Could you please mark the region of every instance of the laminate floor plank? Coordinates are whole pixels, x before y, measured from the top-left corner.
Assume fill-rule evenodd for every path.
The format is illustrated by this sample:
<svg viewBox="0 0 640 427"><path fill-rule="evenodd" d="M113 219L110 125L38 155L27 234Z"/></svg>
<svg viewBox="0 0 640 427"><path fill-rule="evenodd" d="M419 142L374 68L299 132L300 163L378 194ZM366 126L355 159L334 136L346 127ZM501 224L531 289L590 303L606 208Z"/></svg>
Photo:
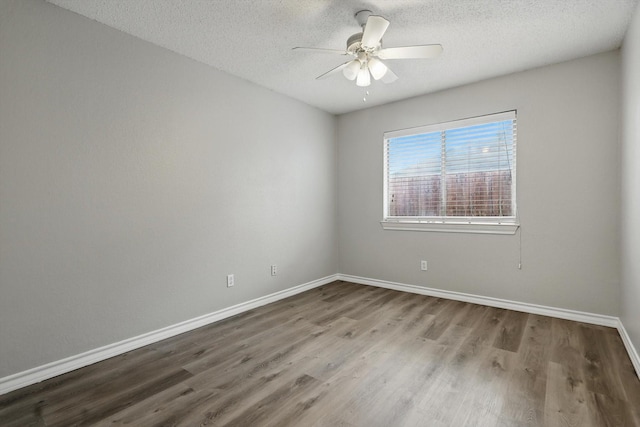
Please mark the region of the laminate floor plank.
<svg viewBox="0 0 640 427"><path fill-rule="evenodd" d="M273 416L286 407L288 401L294 400L308 390L318 385L320 382L316 379L303 373L292 381L280 382L278 387L268 393L265 393L264 397L247 408L244 408L232 418L228 420L224 420L224 424L230 426L236 426L240 427L266 424Z"/></svg>
<svg viewBox="0 0 640 427"><path fill-rule="evenodd" d="M585 361L585 346L580 337L580 327L579 323L553 318L551 331L552 337L552 352L551 361L548 366L548 372L545 405L545 425L554 426L585 426L597 425L596 421L590 416L588 407L589 393L586 384L586 376L584 371Z"/></svg>
<svg viewBox="0 0 640 427"><path fill-rule="evenodd" d="M372 376L368 375L352 378L350 392L341 399L341 403L336 406L336 412L340 415L340 419L350 423L356 423L362 425L371 425L371 414L385 399L388 394L387 386L394 381L401 381L406 378L397 374L399 365L403 367L410 354L401 352L400 348L404 348L403 344L407 342L407 338L400 334L393 333L398 329L399 324L390 324L390 328L382 336L388 336L387 342L387 346L375 346L375 350L370 348L365 352L378 375Z"/></svg>
<svg viewBox="0 0 640 427"><path fill-rule="evenodd" d="M475 336L479 331L478 327L484 329L485 324L481 324L476 328L472 329L459 345L450 347L439 374L431 385L429 392L424 395L418 405L423 419L430 419L450 423L453 418L459 414L468 394L480 394L483 385L478 375L484 361L489 357L492 347L486 345L485 340L481 335ZM493 324L491 317L489 311L485 317L486 323ZM464 414L469 413L465 409ZM493 339L486 341L492 342ZM493 335L497 333L496 329Z"/></svg>
<svg viewBox="0 0 640 427"><path fill-rule="evenodd" d="M270 394L281 387L306 375L300 374L298 369L285 361L277 358L272 358L266 363L258 363L243 372L233 373L228 373L221 381L226 382L218 397L202 404L198 409L184 417L190 423L180 421L179 425L206 425L211 424L226 425L229 420L237 417L258 402L268 398ZM196 376L198 381L193 388L201 392L215 386L219 381L215 376L206 376L202 374ZM193 381L188 381L186 384L193 385ZM207 374L216 375L212 372Z"/></svg>
<svg viewBox="0 0 640 427"><path fill-rule="evenodd" d="M71 425L84 426L94 424L118 412L123 409L148 398L153 397L164 390L183 381L192 375L180 369L175 371L165 372L153 380L107 395L96 394L89 399L83 399L79 402L70 403L51 412L43 411L43 417L47 426L54 426L65 427Z"/></svg>
<svg viewBox="0 0 640 427"><path fill-rule="evenodd" d="M575 371L572 367L554 362L550 362L548 369L547 389L545 395L545 416L544 425L551 427L559 426L580 427L585 427L598 425L595 419L590 416L588 405L589 393L584 384L584 381L577 376Z"/></svg>
<svg viewBox="0 0 640 427"><path fill-rule="evenodd" d="M474 327L483 319L485 315L491 308L487 306L480 305L474 304L468 304L467 309L462 317L458 320L457 325L467 327Z"/></svg>
<svg viewBox="0 0 640 427"><path fill-rule="evenodd" d="M585 350L583 355L586 377L586 386L589 391L605 395L617 400L627 401L627 397L617 369L617 364L611 362L612 356L607 345L600 345L600 343L607 344L605 332L583 326L579 328L582 340L585 342Z"/></svg>
<svg viewBox="0 0 640 427"><path fill-rule="evenodd" d="M277 325L310 310L329 310L331 305L327 303L319 303L317 298L323 295L316 292L316 297L303 293L287 299L273 303L274 307L270 304L253 310L250 316L246 316L242 313L231 318L223 320L224 324L218 326L218 322L158 343L152 347L159 350L172 351L184 351L190 345L205 345L210 346L225 345L230 341L236 341L243 337L249 337L270 330Z"/></svg>
<svg viewBox="0 0 640 427"><path fill-rule="evenodd" d="M544 420L544 402L546 389L547 365L550 355L551 329L551 318L543 316L528 315L519 350L520 356L517 360L517 365L512 374L506 394L506 400L501 419L505 425L529 426L543 425Z"/></svg>
<svg viewBox="0 0 640 427"><path fill-rule="evenodd" d="M396 372L389 370L385 385L378 394L377 401L361 420L357 420L360 424L385 426L396 425L402 425L416 407L421 398L426 395L426 388L440 372L441 362L446 356L447 348L432 341L419 338L411 342L407 342L398 353L394 354L390 360L396 367Z"/></svg>
<svg viewBox="0 0 640 427"><path fill-rule="evenodd" d="M208 346L225 345L227 341L236 341L241 337L245 337L260 333L270 329L277 324L311 308L317 310L322 309L327 310L332 306L328 304L319 304L319 300L338 294L343 287L353 290L355 285L342 282L335 283L314 289L268 305L248 311L180 335L167 339L150 346L160 351L190 351L190 346Z"/></svg>
<svg viewBox="0 0 640 427"><path fill-rule="evenodd" d="M462 307L466 305L465 303L454 301L447 301L439 306L439 310L435 314L431 320L424 326L420 336L428 339L435 340L439 339L447 328L455 324L457 317L463 315Z"/></svg>
<svg viewBox="0 0 640 427"><path fill-rule="evenodd" d="M452 425L467 426L493 426L498 425L503 413L510 378L517 363L517 356L512 352L496 348L490 348L482 360L476 378L482 389L482 393L474 392L466 392L462 401L462 407L472 409L458 412L453 419Z"/></svg>
<svg viewBox="0 0 640 427"><path fill-rule="evenodd" d="M373 370L380 371L384 369L385 362L390 359L394 361L394 349L398 349L396 341L407 341L415 338L397 333L402 329L403 323L397 321L406 310L399 306L400 311L388 311L378 316L377 322L371 323L368 331L349 341L349 345L360 345L362 350L351 355L343 365L341 369L328 378L325 384L330 387L333 392L323 406L316 406L307 413L307 417L300 420L301 425L339 425L343 424L352 425L351 419L359 414L367 413L371 404L365 396L375 394L376 386L371 384L371 381L380 381L380 378L373 378L365 373ZM358 409L359 405L352 404L353 396L360 396L362 399L355 399L356 403L361 400L365 405L364 410ZM326 414L326 407L333 408L346 408L343 410L337 409Z"/></svg>
<svg viewBox="0 0 640 427"><path fill-rule="evenodd" d="M501 326L507 313L507 310L489 307L482 313L482 317L478 320L473 328L471 333L468 338L468 343L478 346L492 346L501 329Z"/></svg>
<svg viewBox="0 0 640 427"><path fill-rule="evenodd" d="M384 292L378 296L358 309L350 313L349 317L353 319L358 320L368 315L373 312L381 310L384 306L393 302L393 300L401 296L401 293L389 292Z"/></svg>
<svg viewBox="0 0 640 427"><path fill-rule="evenodd" d="M343 298L339 300L334 300L331 304L327 304L327 307L322 315L317 316L313 319L313 323L320 325L324 325L329 323L339 317L347 316L361 307L364 302L371 301L370 295L366 293L360 293L360 295L354 295L349 298Z"/></svg>
<svg viewBox="0 0 640 427"><path fill-rule="evenodd" d="M74 371L69 374L75 381L60 381L58 377L51 380L53 384L58 384L58 387L51 387L47 382L34 385L35 392L26 394L30 397L17 404L11 405L0 410L0 420L12 418L11 412L17 410L24 412L37 412L38 417L56 412L63 408L82 404L96 399L100 396L107 396L126 391L133 385L143 384L156 380L158 371L164 373L170 370L181 369L172 367L169 363L152 352L141 349L141 351L128 354L124 357L118 357L120 363L111 363L112 359L101 363L105 366L105 370L95 369L96 364L87 367L85 376L78 373L86 369Z"/></svg>
<svg viewBox="0 0 640 427"><path fill-rule="evenodd" d="M623 342L618 334L608 334L606 338L610 352L609 362L617 366L616 372L617 372L624 388L624 391L627 397L627 402L632 403L640 402L640 382L635 380L635 372L631 361L627 355ZM632 404L627 406L629 406L633 422L631 425L640 425L640 404Z"/></svg>
<svg viewBox="0 0 640 427"><path fill-rule="evenodd" d="M404 331L412 331L418 328L423 328L425 324L427 324L432 321L435 316L431 304L435 299L431 297L422 296L418 295L418 297L423 297L415 300L415 303L417 308L410 320L404 325Z"/></svg>
<svg viewBox="0 0 640 427"><path fill-rule="evenodd" d="M279 326L252 336L243 338L234 343L231 342L226 345L218 345L213 347L196 357L182 360L182 365L186 369L195 374L207 370L218 367L225 369L229 364L237 360L254 358L256 354L260 354L262 346L277 346L283 342L289 342L290 340L298 338L301 334L306 335L307 332L319 331L324 328L295 318L287 322L284 322Z"/></svg>
<svg viewBox="0 0 640 427"><path fill-rule="evenodd" d="M409 367L406 375L394 377L403 379L394 394L387 396L389 404L380 405L376 414L370 421L376 425L384 425L389 422L423 425L427 422L437 421L438 413L433 417L429 414L425 415L421 411L433 403L434 397L431 392L440 386L449 387L451 378L447 376L446 369L448 363L455 363L454 358L463 342L468 336L472 329L454 325L446 331L450 331L445 338L440 337L439 341L447 344L439 344L423 337L419 330L414 331L418 343L422 342L421 351L410 351L415 357L410 361L406 361L398 366ZM449 408L453 408L457 405L453 401ZM411 346L402 346L403 350L411 348ZM435 396L436 400L443 395ZM432 302L439 301L432 298Z"/></svg>
<svg viewBox="0 0 640 427"><path fill-rule="evenodd" d="M195 388L231 388L235 382L239 381L246 376L252 376L271 365L281 362L295 356L306 344L318 339L323 335L328 328L322 328L316 325L309 325L303 328L297 328L294 333L288 333L274 340L268 340L262 345L254 345L248 350L220 359L214 364L207 363L207 369L202 369L202 365L195 366L187 365L184 367L195 375L188 381L189 385Z"/></svg>
<svg viewBox="0 0 640 427"><path fill-rule="evenodd" d="M361 286L346 282L338 281L326 287L321 297L322 301L332 303L347 299L349 295L358 294L364 294L377 291L378 288L370 287L363 290Z"/></svg>
<svg viewBox="0 0 640 427"><path fill-rule="evenodd" d="M66 398L81 395L87 391L92 389L101 382L109 382L116 378L137 370L138 363L144 365L157 359L157 355L151 350L144 348L128 353L68 373L34 385L20 389L0 397L0 420L11 418L12 414L23 411L30 411L32 407L41 407L51 402L59 401Z"/></svg>
<svg viewBox="0 0 640 427"><path fill-rule="evenodd" d="M626 402L602 394L589 392L589 403L588 408L590 416L594 421L594 425L600 425L609 427L620 426L627 426L634 425L633 416Z"/></svg>
<svg viewBox="0 0 640 427"><path fill-rule="evenodd" d="M304 372L315 378L325 381L331 380L333 376L342 371L346 365L353 362L365 351L370 347L371 343L363 340L357 340L349 341L340 337L336 337L328 341L318 342L314 348L305 349L305 358L314 360L312 366L308 367Z"/></svg>
<svg viewBox="0 0 640 427"><path fill-rule="evenodd" d="M0 426L202 426L379 426L528 426L640 426L640 383L616 329L392 290L337 281L255 309L8 394L0 397Z"/></svg>
<svg viewBox="0 0 640 427"><path fill-rule="evenodd" d="M514 352L517 352L520 346L523 334L529 315L525 313L513 311L509 311L506 316L501 328L500 332L494 341L494 347Z"/></svg>
<svg viewBox="0 0 640 427"><path fill-rule="evenodd" d="M159 393L152 399L147 399L121 410L104 420L99 424L116 426L133 425L173 425L185 418L199 406L204 404L208 404L211 400L220 398L222 390L206 390L196 391L182 382Z"/></svg>
<svg viewBox="0 0 640 427"><path fill-rule="evenodd" d="M285 410L297 412L306 410L328 393L327 389L322 391L321 381L305 373L318 366L317 358L302 355L312 350L315 344L312 339L306 339L292 345L298 347L297 351L285 350L284 356L276 355L267 360L260 361L236 378L236 384L231 385L227 384L225 389L231 396L231 402L235 404L238 399L242 399L242 406L225 403L218 409L211 411L216 416L215 421L224 425L230 422L236 426L254 419L255 415L251 417L245 417L246 408L258 405L263 413L260 418L260 423L265 422L273 418L275 414L293 416ZM280 390L282 384L298 384L303 377L305 384L300 391L290 395ZM305 397L299 404L295 405L291 401L297 398L306 390L311 390L312 396ZM273 392L288 398L286 404L281 401L283 397L273 398ZM267 408L268 405L272 407L278 402L278 408ZM315 385L314 389L307 381L311 381ZM239 373L230 373L235 376Z"/></svg>

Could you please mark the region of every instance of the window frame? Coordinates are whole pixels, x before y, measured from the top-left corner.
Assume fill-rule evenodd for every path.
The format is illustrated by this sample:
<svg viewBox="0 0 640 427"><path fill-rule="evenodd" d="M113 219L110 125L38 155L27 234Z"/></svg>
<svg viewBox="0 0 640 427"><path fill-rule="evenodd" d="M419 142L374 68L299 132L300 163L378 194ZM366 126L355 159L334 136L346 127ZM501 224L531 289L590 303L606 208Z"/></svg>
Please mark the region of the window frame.
<svg viewBox="0 0 640 427"><path fill-rule="evenodd" d="M517 169L516 165L517 153L517 109L502 112L410 128L384 132L383 137L383 218L380 222L384 230L426 231L491 234L515 234L520 225L518 217L517 202ZM513 142L512 190L512 216L492 217L432 216L389 216L388 183L388 145L390 139L406 136L446 131L454 129L489 123L497 122L512 119L514 123Z"/></svg>

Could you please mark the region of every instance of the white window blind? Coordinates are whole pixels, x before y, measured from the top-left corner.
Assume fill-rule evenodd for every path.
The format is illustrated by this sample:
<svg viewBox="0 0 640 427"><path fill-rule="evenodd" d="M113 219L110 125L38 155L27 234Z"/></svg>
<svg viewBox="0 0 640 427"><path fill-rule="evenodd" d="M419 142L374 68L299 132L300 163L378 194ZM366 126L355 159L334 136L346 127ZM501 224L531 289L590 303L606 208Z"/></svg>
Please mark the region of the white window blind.
<svg viewBox="0 0 640 427"><path fill-rule="evenodd" d="M509 223L514 224L516 216L516 111L508 112L404 130L385 133L385 190L384 222L428 222Z"/></svg>

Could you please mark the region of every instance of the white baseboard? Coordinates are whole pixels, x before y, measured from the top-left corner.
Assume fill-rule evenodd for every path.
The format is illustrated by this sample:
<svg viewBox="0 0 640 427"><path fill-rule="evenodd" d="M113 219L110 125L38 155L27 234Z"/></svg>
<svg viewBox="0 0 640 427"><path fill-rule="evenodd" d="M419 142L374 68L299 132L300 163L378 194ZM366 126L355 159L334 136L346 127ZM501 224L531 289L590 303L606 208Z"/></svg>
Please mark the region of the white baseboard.
<svg viewBox="0 0 640 427"><path fill-rule="evenodd" d="M326 277L223 309L160 329L69 357L5 377L0 379L0 395L77 369L139 348L192 330L235 315L300 293L338 280L338 275L332 275Z"/></svg>
<svg viewBox="0 0 640 427"><path fill-rule="evenodd" d="M617 328L620 320L616 317L590 313L566 309L533 304L463 293L459 292L442 290L419 286L399 283L348 275L338 274L338 280L339 280L419 294L436 297L460 301L523 312L547 316L610 327Z"/></svg>
<svg viewBox="0 0 640 427"><path fill-rule="evenodd" d="M617 328L633 366L637 375L640 379L640 357L633 344L622 322L623 321L619 321Z"/></svg>

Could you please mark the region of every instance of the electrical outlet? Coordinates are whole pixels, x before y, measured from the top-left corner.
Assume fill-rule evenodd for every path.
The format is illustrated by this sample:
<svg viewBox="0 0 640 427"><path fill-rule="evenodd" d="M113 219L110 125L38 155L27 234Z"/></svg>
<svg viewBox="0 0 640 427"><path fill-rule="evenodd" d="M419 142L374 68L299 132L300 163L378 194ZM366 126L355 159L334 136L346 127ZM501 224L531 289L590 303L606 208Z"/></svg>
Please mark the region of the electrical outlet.
<svg viewBox="0 0 640 427"><path fill-rule="evenodd" d="M428 267L427 261L426 260L422 260L420 266L422 271L427 271Z"/></svg>
<svg viewBox="0 0 640 427"><path fill-rule="evenodd" d="M271 276L276 276L277 274L277 266L275 265L271 265Z"/></svg>
<svg viewBox="0 0 640 427"><path fill-rule="evenodd" d="M235 283L234 276L234 274L230 274L228 275L227 276L227 287L233 287Z"/></svg>

